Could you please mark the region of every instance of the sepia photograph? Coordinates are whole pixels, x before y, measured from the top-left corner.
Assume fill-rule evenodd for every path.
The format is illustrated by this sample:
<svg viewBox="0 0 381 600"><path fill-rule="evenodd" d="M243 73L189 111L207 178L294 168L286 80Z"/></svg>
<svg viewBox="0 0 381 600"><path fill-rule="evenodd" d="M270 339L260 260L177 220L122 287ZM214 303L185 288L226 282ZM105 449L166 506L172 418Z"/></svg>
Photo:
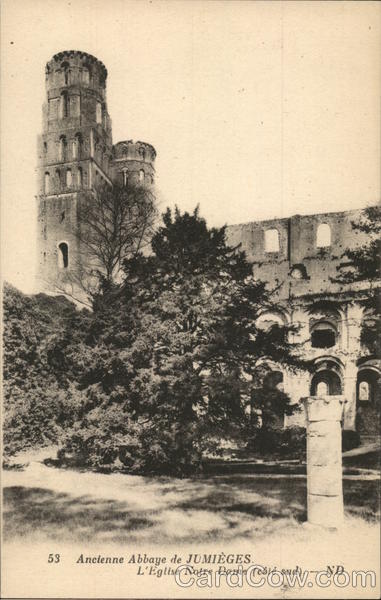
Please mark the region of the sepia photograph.
<svg viewBox="0 0 381 600"><path fill-rule="evenodd" d="M1 8L1 209L2 353L1 598L59 599L290 598L380 598L381 244L380 166L381 6L377 1L113 0L3 0Z"/></svg>

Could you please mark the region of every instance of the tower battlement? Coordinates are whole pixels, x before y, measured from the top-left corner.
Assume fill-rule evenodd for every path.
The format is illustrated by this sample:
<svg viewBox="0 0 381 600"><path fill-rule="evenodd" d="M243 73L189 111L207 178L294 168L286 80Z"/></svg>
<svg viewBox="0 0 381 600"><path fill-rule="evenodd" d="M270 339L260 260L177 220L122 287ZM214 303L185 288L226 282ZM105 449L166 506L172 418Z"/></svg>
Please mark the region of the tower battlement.
<svg viewBox="0 0 381 600"><path fill-rule="evenodd" d="M105 90L106 86L107 70L103 63L95 57L85 52L71 50L69 51L63 51L54 55L51 60L47 62L45 71L47 90L70 85L81 84L92 89Z"/></svg>
<svg viewBox="0 0 381 600"><path fill-rule="evenodd" d="M152 145L145 142L130 140L121 141L114 145L113 149L114 153L114 158L117 160L123 159L136 160L153 164L156 158L156 153L155 149Z"/></svg>
<svg viewBox="0 0 381 600"><path fill-rule="evenodd" d="M154 184L154 177L155 173L154 162L156 158L156 152L154 147L150 144L142 141L127 140L119 142L113 146L113 160L114 180L125 185L127 181L134 182L141 182L148 186Z"/></svg>

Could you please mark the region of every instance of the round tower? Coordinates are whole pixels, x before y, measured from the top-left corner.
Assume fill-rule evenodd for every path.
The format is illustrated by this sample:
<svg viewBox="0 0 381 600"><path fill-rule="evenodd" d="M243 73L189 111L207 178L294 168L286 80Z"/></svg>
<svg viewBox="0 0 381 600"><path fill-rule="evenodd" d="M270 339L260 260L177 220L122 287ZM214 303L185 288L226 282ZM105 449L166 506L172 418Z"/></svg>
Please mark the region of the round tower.
<svg viewBox="0 0 381 600"><path fill-rule="evenodd" d="M153 146L147 143L139 141L128 140L119 142L113 146L113 180L122 185L126 185L129 183L140 183L147 186L154 186L155 178L155 169L154 164L156 156L156 152Z"/></svg>
<svg viewBox="0 0 381 600"><path fill-rule="evenodd" d="M46 99L43 105L43 122L42 133L38 141L38 171L39 175L38 214L38 288L49 291L61 290L79 297L81 293L74 281L83 282L84 267L88 262L85 245L80 243L79 228L85 227L78 218L81 201L90 195L98 193L104 183L109 185L135 183L153 187L155 172L154 163L156 155L155 149L149 144L132 140L120 142L113 147L111 121L107 110L106 95L107 71L103 63L93 56L85 52L70 50L55 54L45 67Z"/></svg>
<svg viewBox="0 0 381 600"><path fill-rule="evenodd" d="M46 66L46 100L43 106L43 132L38 141L39 205L39 244L38 271L39 287L50 290L55 287L62 290L80 269L81 249L76 235L78 224L77 220L78 204L83 195L91 193L101 181L111 183L112 142L111 123L107 110L106 97L107 71L103 63L93 56L84 52L71 50L55 54Z"/></svg>

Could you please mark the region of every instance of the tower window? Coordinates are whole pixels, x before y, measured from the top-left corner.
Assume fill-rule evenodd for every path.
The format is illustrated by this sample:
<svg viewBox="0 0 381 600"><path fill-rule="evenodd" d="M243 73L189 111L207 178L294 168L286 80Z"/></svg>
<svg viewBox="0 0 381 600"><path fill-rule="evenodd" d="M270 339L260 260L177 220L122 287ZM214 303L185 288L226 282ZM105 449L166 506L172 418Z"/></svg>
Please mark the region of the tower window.
<svg viewBox="0 0 381 600"><path fill-rule="evenodd" d="M62 93L61 91L60 104L60 118L65 118L69 116L69 100L67 91L63 91Z"/></svg>
<svg viewBox="0 0 381 600"><path fill-rule="evenodd" d="M57 169L55 173L56 175L56 184L58 189L60 189L61 185L61 173L59 169Z"/></svg>
<svg viewBox="0 0 381 600"><path fill-rule="evenodd" d="M129 171L125 170L123 172L123 184L126 188L128 184L128 172Z"/></svg>
<svg viewBox="0 0 381 600"><path fill-rule="evenodd" d="M269 253L272 252L279 252L279 233L277 229L270 229L265 231L265 251Z"/></svg>
<svg viewBox="0 0 381 600"><path fill-rule="evenodd" d="M88 85L90 82L90 73L88 68L86 66L82 71L82 82L86 85Z"/></svg>
<svg viewBox="0 0 381 600"><path fill-rule="evenodd" d="M65 219L65 211L62 211L60 217L60 222L63 222Z"/></svg>
<svg viewBox="0 0 381 600"><path fill-rule="evenodd" d="M140 182L144 182L144 180L145 174L143 169L142 168L139 172L139 180Z"/></svg>
<svg viewBox="0 0 381 600"><path fill-rule="evenodd" d="M66 185L67 187L71 187L72 183L72 173L71 169L67 169L66 174Z"/></svg>
<svg viewBox="0 0 381 600"><path fill-rule="evenodd" d="M77 159L78 157L78 150L77 139L74 139L72 143L72 157L73 159Z"/></svg>
<svg viewBox="0 0 381 600"><path fill-rule="evenodd" d="M82 157L82 151L83 141L81 133L77 133L72 143L72 153L73 159L83 158Z"/></svg>
<svg viewBox="0 0 381 600"><path fill-rule="evenodd" d="M96 122L97 124L101 124L102 122L102 106L100 102L97 102L96 105Z"/></svg>
<svg viewBox="0 0 381 600"><path fill-rule="evenodd" d="M43 145L44 152L46 155L47 151L47 142L44 142Z"/></svg>
<svg viewBox="0 0 381 600"><path fill-rule="evenodd" d="M65 61L61 65L61 69L63 70L64 78L64 82L66 86L69 82L69 63Z"/></svg>
<svg viewBox="0 0 381 600"><path fill-rule="evenodd" d="M79 167L77 173L77 185L80 187L84 186L83 185L83 172L81 167Z"/></svg>
<svg viewBox="0 0 381 600"><path fill-rule="evenodd" d="M316 244L317 248L329 247L331 244L331 230L330 226L326 223L323 223L318 226L317 230L316 239Z"/></svg>
<svg viewBox="0 0 381 600"><path fill-rule="evenodd" d="M45 194L49 193L50 189L50 176L49 172L45 172L44 181L44 188Z"/></svg>
<svg viewBox="0 0 381 600"><path fill-rule="evenodd" d="M62 135L59 140L59 159L60 161L64 161L66 160L66 156L67 144L66 136Z"/></svg>
<svg viewBox="0 0 381 600"><path fill-rule="evenodd" d="M59 268L68 268L69 263L69 259L68 244L64 242L61 242L58 247L58 256Z"/></svg>

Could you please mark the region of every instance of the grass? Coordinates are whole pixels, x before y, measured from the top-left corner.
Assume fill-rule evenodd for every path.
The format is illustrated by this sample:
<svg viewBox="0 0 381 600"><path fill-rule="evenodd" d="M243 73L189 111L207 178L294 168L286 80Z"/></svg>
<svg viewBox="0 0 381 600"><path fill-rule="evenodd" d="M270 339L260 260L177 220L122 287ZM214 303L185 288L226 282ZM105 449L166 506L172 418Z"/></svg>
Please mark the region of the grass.
<svg viewBox="0 0 381 600"><path fill-rule="evenodd" d="M58 540L70 543L124 543L175 544L222 542L266 538L289 530L298 531L306 518L306 479L302 476L253 475L243 474L201 477L183 480L163 477L153 478L116 474L109 475L53 469L34 462L24 471L8 471L3 476L4 496L4 540L9 541L19 539ZM379 518L379 482L373 479L344 478L345 507L348 518L372 524Z"/></svg>

